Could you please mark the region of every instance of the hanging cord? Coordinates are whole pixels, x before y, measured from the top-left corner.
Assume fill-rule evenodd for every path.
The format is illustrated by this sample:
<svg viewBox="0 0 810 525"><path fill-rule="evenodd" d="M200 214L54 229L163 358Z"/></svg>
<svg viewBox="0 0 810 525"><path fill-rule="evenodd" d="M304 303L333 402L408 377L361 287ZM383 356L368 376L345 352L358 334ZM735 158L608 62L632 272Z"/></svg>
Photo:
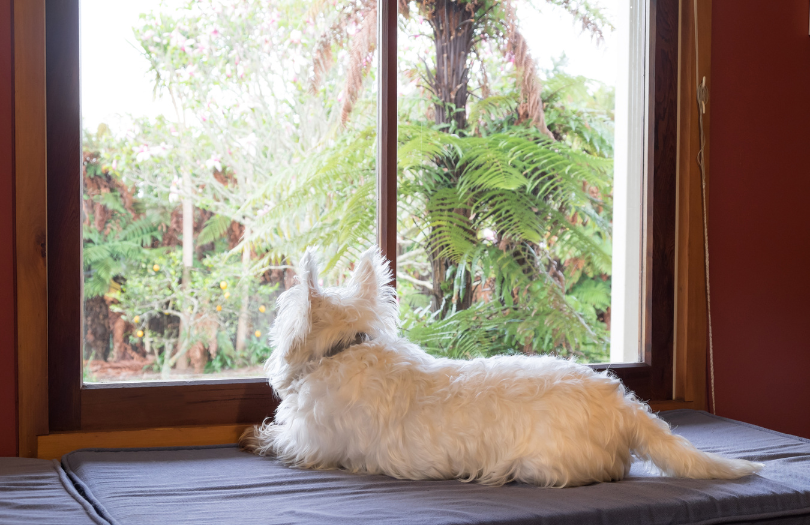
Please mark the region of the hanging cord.
<svg viewBox="0 0 810 525"><path fill-rule="evenodd" d="M700 142L700 147L697 158L701 176L702 215L704 239L704 261L706 285L707 315L709 347L710 386L712 403L711 412L716 415L715 380L711 307L709 258L708 227L706 192L706 179L704 157L705 139L703 117L708 99L708 92L705 75L700 81L699 71L698 28L698 19L697 0L694 0L694 14L696 65L696 95L698 107Z"/></svg>

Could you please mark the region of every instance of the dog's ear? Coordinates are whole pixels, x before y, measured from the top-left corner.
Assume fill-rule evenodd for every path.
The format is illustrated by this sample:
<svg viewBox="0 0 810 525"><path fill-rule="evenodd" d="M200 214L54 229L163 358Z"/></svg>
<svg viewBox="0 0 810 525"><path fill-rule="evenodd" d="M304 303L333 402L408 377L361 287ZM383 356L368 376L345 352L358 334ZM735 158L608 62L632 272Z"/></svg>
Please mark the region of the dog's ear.
<svg viewBox="0 0 810 525"><path fill-rule="evenodd" d="M355 270L351 277L349 284L352 288L356 297L360 297L367 300L375 302L381 298L392 280L392 276L389 264L386 258L380 253L379 249L375 247L368 250L362 254Z"/></svg>
<svg viewBox="0 0 810 525"><path fill-rule="evenodd" d="M308 247L299 263L299 276L300 282L308 288L310 294L315 294L320 292L320 288L318 282L319 277L318 275L319 271L316 257L314 252L315 251Z"/></svg>
<svg viewBox="0 0 810 525"><path fill-rule="evenodd" d="M276 392L281 392L288 388L299 372L300 367L311 357L306 353L305 342L311 330L311 310L313 302L321 291L318 282L318 267L314 251L308 248L299 262L297 279L299 283L280 295L277 302L277 315L271 331L271 340L274 348L273 352L265 365L265 369Z"/></svg>

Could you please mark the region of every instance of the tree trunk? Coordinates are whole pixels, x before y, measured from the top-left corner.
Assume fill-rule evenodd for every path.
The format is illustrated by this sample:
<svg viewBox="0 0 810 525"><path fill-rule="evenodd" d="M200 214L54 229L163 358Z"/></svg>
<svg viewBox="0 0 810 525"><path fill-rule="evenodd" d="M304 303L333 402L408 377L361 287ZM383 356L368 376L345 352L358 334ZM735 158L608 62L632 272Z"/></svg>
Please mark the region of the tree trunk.
<svg viewBox="0 0 810 525"><path fill-rule="evenodd" d="M182 244L182 252L183 268L182 285L184 296L188 294L194 258L194 212L192 200L190 196L192 190L191 173L184 169L182 184L183 182L184 196L182 200L182 229L183 233ZM191 336L190 318L184 310L185 315L181 316L180 332L178 339L176 369L185 371L188 367L188 357L187 353ZM185 310L185 303L180 306Z"/></svg>
<svg viewBox="0 0 810 525"><path fill-rule="evenodd" d="M474 32L474 12L472 5L451 0L437 0L429 14L429 21L433 30L436 53L434 73L429 75L432 89L437 99L434 106L435 122L443 131L456 133L465 130L467 126L466 108L468 97L468 64ZM463 285L463 297L454 295L451 301L446 301L442 286L445 282L447 269L453 264L448 260L439 256L437 248L432 241L436 237L431 230L429 242L429 256L432 268L432 284L431 307L434 312L442 310L440 317L444 317L454 302L456 311L466 309L472 304L472 276L466 271ZM447 166L450 184L457 184L458 180L453 166ZM459 209L455 211L466 218L471 213L466 209Z"/></svg>
<svg viewBox="0 0 810 525"><path fill-rule="evenodd" d="M106 361L110 350L110 324L109 307L103 296L97 296L86 300L84 304L85 316L85 344L84 359L96 359Z"/></svg>
<svg viewBox="0 0 810 525"><path fill-rule="evenodd" d="M161 368L161 379L166 380L170 379L172 362L171 356L173 351L171 344L169 339L164 339L164 353L163 360ZM179 348L179 342L178 345Z"/></svg>
<svg viewBox="0 0 810 525"><path fill-rule="evenodd" d="M468 62L474 31L474 12L471 4L450 0L437 0L429 16L429 21L433 30L436 53L435 68L431 86L437 98L435 106L435 124L444 125L455 123L455 128L462 130L467 127L466 107L468 96ZM443 130L450 131L449 125Z"/></svg>
<svg viewBox="0 0 810 525"><path fill-rule="evenodd" d="M110 312L110 322L112 327L113 345L113 357L112 361L117 362L125 360L127 356L127 345L125 341L125 335L128 323L123 319L123 314L116 312Z"/></svg>
<svg viewBox="0 0 810 525"><path fill-rule="evenodd" d="M242 279L240 284L241 304L238 320L236 339L236 352L240 353L245 349L249 325L249 281L248 279L251 255L250 244L245 240L242 257ZM249 238L250 234L249 226L245 226L244 231L244 239Z"/></svg>

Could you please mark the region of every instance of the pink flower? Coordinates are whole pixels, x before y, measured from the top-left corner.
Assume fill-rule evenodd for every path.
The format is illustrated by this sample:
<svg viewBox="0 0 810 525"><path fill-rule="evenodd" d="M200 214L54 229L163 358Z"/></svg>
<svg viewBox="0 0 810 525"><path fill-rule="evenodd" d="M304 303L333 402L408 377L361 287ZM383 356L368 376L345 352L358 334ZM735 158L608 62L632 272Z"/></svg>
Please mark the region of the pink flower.
<svg viewBox="0 0 810 525"><path fill-rule="evenodd" d="M136 162L141 162L147 160L151 157L151 153L148 144L144 144L136 148L133 148L133 150L136 154Z"/></svg>

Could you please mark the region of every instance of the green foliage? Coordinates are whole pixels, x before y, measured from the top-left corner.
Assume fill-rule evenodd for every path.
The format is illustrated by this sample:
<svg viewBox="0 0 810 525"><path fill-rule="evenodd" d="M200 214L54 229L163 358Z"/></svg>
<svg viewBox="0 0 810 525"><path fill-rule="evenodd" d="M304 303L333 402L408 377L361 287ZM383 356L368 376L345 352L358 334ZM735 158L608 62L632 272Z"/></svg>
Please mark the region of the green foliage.
<svg viewBox="0 0 810 525"><path fill-rule="evenodd" d="M450 135L424 124L399 125L398 171L400 234L407 240L405 253L422 254L408 259L410 265L426 268L428 252L432 249L454 262L443 298L452 307L446 319L427 312L425 301L418 298L423 289L411 286L421 271L408 272L404 264L399 267L401 304L415 306L403 314L408 335L440 355L460 356L520 351L582 356L589 360L606 360L608 352L608 332L599 317L610 304L609 277L611 264L610 200L601 197L611 190L612 160L585 152L580 146L551 140L534 128L491 120L489 128L500 130L486 135ZM346 186L348 190L362 194L350 175L358 164L352 152L371 148L371 139L354 136L349 149L340 143L310 172L288 202L310 202L319 189ZM305 243L334 248L339 255L356 246L357 231L342 239L336 226L346 217L366 216L355 223L368 224L374 219L373 194L364 201L343 200L319 210L319 221L303 239ZM457 312L454 305L467 293L481 298L474 308ZM472 274L473 290L465 289L465 273ZM267 220L276 221L286 212L279 210ZM565 273L562 267L567 260L575 270ZM488 107L494 109L509 99L503 98ZM489 108L479 104L480 115Z"/></svg>
<svg viewBox="0 0 810 525"><path fill-rule="evenodd" d="M85 296L107 295L133 327L132 343L149 345L156 369L164 368L173 348L201 343L212 349L205 370L208 374L262 363L272 351L265 340L273 319L272 304L281 289L268 281L270 272L290 269L307 246L317 247L325 264L324 285L342 284L360 253L376 242L376 92L363 89L347 124L341 122L340 102L349 65L339 63L326 73L316 90L306 89L319 36L344 13L361 8L356 2L340 2L334 8L284 0L255 0L225 10L217 0L203 0L172 11L143 15L134 36L152 67L156 91L168 94L176 105L176 118L139 119L126 134L89 137L95 160L86 163L87 178L107 181L104 191L85 195ZM508 15L502 2L472 2L476 11L476 59L469 70L469 106L449 109L467 113L468 128L435 125L432 114L436 101L424 85L428 70L421 58L434 52L432 38L416 17L399 21L403 29L428 36L402 48L398 67L410 80L399 100L398 167L398 284L404 333L435 355L463 358L516 353L553 353L594 361L607 360L609 333L605 321L610 303L611 266L613 90L585 78L567 75L563 56L542 81L546 123L555 140L520 119L519 75L512 63L490 51L504 47ZM196 258L185 283L176 213L185 199L206 219L195 227ZM611 26L598 7L590 1L545 0L566 10L597 38ZM247 303L251 328L245 347L237 351L235 334ZM435 291L432 264L437 256L450 262ZM330 50L339 57L348 42L334 38ZM411 9L425 14L429 2L411 2ZM233 226L245 233L234 248ZM431 310L431 300L439 296L443 307ZM107 215L98 227L94 209ZM462 308L463 299L472 299L472 307ZM373 82L373 69L364 82Z"/></svg>
<svg viewBox="0 0 810 525"><path fill-rule="evenodd" d="M224 337L220 337L218 350L216 355L206 364L205 373L217 373L229 370L238 369L244 367L254 367L263 364L270 356L272 352L272 348L258 338L253 337L248 341L245 352L237 352L230 339Z"/></svg>

